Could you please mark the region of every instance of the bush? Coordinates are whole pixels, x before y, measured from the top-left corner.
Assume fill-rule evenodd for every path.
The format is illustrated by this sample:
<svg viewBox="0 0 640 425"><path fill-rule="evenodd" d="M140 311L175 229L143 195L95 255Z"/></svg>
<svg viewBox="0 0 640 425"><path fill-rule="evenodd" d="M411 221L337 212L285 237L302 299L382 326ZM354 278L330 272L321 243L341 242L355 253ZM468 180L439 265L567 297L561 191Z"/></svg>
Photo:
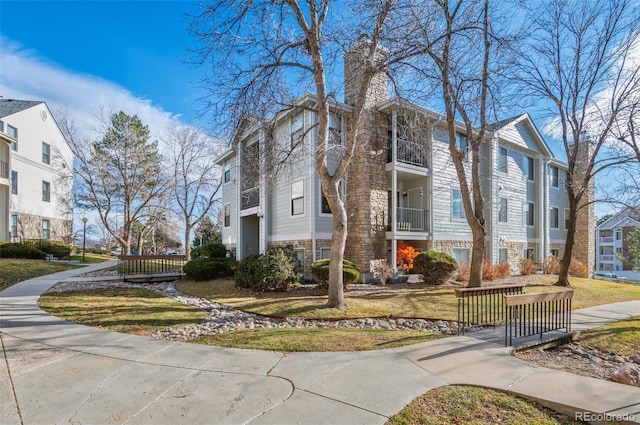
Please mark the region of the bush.
<svg viewBox="0 0 640 425"><path fill-rule="evenodd" d="M0 258L8 258L31 259L38 259L43 260L46 256L45 252L36 248L27 245L16 243L8 243L4 244L0 244Z"/></svg>
<svg viewBox="0 0 640 425"><path fill-rule="evenodd" d="M458 267L456 260L448 254L435 251L425 251L418 254L414 260L414 272L422 274L424 281L427 282L437 284L442 284L448 282L452 275L452 274Z"/></svg>
<svg viewBox="0 0 640 425"><path fill-rule="evenodd" d="M538 270L538 266L530 259L526 258L521 258L519 261L520 274L523 275L529 275L533 274Z"/></svg>
<svg viewBox="0 0 640 425"><path fill-rule="evenodd" d="M200 281L232 276L234 272L235 264L235 260L228 258L197 258L188 262L183 266L183 270L187 278L197 281Z"/></svg>
<svg viewBox="0 0 640 425"><path fill-rule="evenodd" d="M482 280L486 280L490 281L510 276L511 272L511 268L509 262L500 262L495 264L485 261L483 264L483 269ZM457 280L464 282L468 282L470 277L470 265L464 264L459 267L458 271Z"/></svg>
<svg viewBox="0 0 640 425"><path fill-rule="evenodd" d="M210 243L208 244L202 245L192 249L190 253L191 258L206 258L204 257L213 258L226 258L227 251L226 247L222 244L218 243Z"/></svg>
<svg viewBox="0 0 640 425"><path fill-rule="evenodd" d="M587 266L583 263L579 261L572 257L568 271L568 274L575 277L585 278L588 277L588 270Z"/></svg>
<svg viewBox="0 0 640 425"><path fill-rule="evenodd" d="M557 274L558 272L560 263L557 257L552 255L553 256L550 256L544 261L542 265L542 269L545 274Z"/></svg>
<svg viewBox="0 0 640 425"><path fill-rule="evenodd" d="M322 259L311 264L312 272L315 279L322 284L327 284L329 279L329 269L330 259ZM360 276L360 270L355 264L348 260L344 259L342 267L343 273L343 287L345 287L351 283L357 282Z"/></svg>
<svg viewBox="0 0 640 425"><path fill-rule="evenodd" d="M407 273L411 272L413 268L413 263L415 258L418 254L414 247L411 246L404 242L401 242L397 248L397 265L402 267L403 271Z"/></svg>
<svg viewBox="0 0 640 425"><path fill-rule="evenodd" d="M295 271L298 261L294 261L292 251L286 248L277 247L269 249L265 255L256 255L250 256L238 263L236 274L236 286L261 292L268 291L285 291L301 277Z"/></svg>
<svg viewBox="0 0 640 425"><path fill-rule="evenodd" d="M34 239L27 240L23 240L22 244L42 251L59 259L63 259L68 260L71 253L71 249L70 245L62 242L54 241L50 240Z"/></svg>

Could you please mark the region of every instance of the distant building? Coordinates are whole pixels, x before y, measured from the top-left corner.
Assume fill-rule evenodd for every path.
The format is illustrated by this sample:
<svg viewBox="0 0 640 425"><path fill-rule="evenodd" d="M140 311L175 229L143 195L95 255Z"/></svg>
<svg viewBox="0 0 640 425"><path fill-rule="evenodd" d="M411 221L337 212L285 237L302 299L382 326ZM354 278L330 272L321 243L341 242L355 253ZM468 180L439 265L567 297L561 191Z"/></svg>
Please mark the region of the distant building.
<svg viewBox="0 0 640 425"><path fill-rule="evenodd" d="M27 239L49 239L71 243L72 233L73 183L73 153L45 102L8 99L0 99L0 135L2 139L0 146L0 239L15 241Z"/></svg>
<svg viewBox="0 0 640 425"><path fill-rule="evenodd" d="M603 222L596 227L596 274L612 275L640 281L640 273L632 271L632 265L627 261L621 261L620 256L627 258L627 253L628 243L627 238L628 234L640 226L640 216L636 210L626 209Z"/></svg>

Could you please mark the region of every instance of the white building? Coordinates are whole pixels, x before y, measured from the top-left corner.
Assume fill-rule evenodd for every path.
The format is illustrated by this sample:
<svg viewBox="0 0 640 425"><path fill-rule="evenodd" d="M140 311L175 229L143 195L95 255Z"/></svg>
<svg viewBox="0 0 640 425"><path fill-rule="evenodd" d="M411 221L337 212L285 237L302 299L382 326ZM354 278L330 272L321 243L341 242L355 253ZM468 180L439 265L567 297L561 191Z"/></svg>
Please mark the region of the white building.
<svg viewBox="0 0 640 425"><path fill-rule="evenodd" d="M628 234L640 226L640 217L632 210L626 209L603 222L596 227L596 274L599 275L623 277L634 280L640 281L640 273L633 271L630 263L621 261L620 256L627 257L626 253L628 244L627 239Z"/></svg>
<svg viewBox="0 0 640 425"><path fill-rule="evenodd" d="M2 221L0 225L1 239L17 241L27 239L49 239L67 242L71 242L73 197L73 153L45 102L8 99L0 99L0 131L2 138L9 141L8 155L0 148L0 211L8 211L8 222ZM1 176L4 169L7 177Z"/></svg>

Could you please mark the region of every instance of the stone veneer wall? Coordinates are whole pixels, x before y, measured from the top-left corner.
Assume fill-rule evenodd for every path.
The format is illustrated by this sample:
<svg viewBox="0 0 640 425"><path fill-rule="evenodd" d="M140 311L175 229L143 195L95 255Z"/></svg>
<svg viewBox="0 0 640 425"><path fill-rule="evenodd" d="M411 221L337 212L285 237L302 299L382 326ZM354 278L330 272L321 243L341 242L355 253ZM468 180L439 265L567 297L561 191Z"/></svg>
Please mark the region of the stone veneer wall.
<svg viewBox="0 0 640 425"><path fill-rule="evenodd" d="M313 254L312 242L311 238L306 240L289 240L273 242L269 243L268 248L288 245L294 248L303 248L305 251L305 259L303 267L304 279L311 279L312 275L311 266L313 262ZM331 244L331 240L326 240L322 239L320 240L316 240L316 259L320 259L320 252L321 248L330 248Z"/></svg>
<svg viewBox="0 0 640 425"><path fill-rule="evenodd" d="M72 224L71 220L63 220L35 215L18 213L17 216L17 229L18 237L22 239L42 239L42 219L48 219L50 223L50 240L68 243L71 243Z"/></svg>
<svg viewBox="0 0 640 425"><path fill-rule="evenodd" d="M504 242L499 244L499 248L507 248L507 260L510 266L512 274L518 274L520 270L520 264L519 266L520 259L524 258L523 255L525 249L529 247L527 242Z"/></svg>
<svg viewBox="0 0 640 425"><path fill-rule="evenodd" d="M346 204L348 219L348 234L345 253L345 257L356 264L361 270L361 281L367 281L370 277L370 260L387 259L387 250L385 217L387 213L388 197L388 189L386 172L388 123L386 117L375 110L375 105L379 102L387 99L387 78L385 73L379 73L373 77L366 96L364 116L358 129L358 135L354 157L347 170L346 189ZM357 43L345 56L345 103L353 104L358 94L369 45L366 40ZM384 61L385 52L380 49L375 53Z"/></svg>

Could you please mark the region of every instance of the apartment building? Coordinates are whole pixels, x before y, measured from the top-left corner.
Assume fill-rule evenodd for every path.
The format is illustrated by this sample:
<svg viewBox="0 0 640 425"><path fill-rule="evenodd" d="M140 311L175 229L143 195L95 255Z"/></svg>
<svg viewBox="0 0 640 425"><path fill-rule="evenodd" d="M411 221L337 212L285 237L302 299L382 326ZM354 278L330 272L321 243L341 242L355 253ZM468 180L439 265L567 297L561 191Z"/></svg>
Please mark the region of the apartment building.
<svg viewBox="0 0 640 425"><path fill-rule="evenodd" d="M0 132L3 142L0 148L0 203L0 237L4 240L16 241L26 239L47 239L71 242L72 230L73 188L73 153L45 102L8 99L0 99ZM6 211L7 219L1 216Z"/></svg>
<svg viewBox="0 0 640 425"><path fill-rule="evenodd" d="M628 258L627 247L628 249L628 242L627 238L628 234L640 226L640 217L637 213L637 210L625 209L597 226L595 231L596 235L596 274L621 277L640 281L640 273L633 271L632 264L628 261L623 261L620 257Z"/></svg>
<svg viewBox="0 0 640 425"><path fill-rule="evenodd" d="M360 140L341 187L348 215L348 235L345 257L359 265L364 281L370 280L373 263L381 259L396 265L397 244L405 242L419 250L433 249L451 254L460 262L469 262L472 244L472 233L466 221L458 179L450 156L444 116L398 98L387 98L387 80L383 74L374 78ZM312 261L329 257L333 221L315 167L316 115L305 106L315 104L315 95L308 94L299 99L297 107L275 116L266 124L247 123L237 132L228 151L217 159L224 171L222 196L224 213L223 242L238 259L264 251L271 246L292 245L304 265L305 274L309 275ZM540 264L549 255L563 256L568 206L565 182L567 165L555 158L528 114L524 113L494 124L491 137L482 143L480 164L487 225L486 258L490 262L508 261L516 271L520 258L527 257ZM334 155L334 166L346 136L346 118L358 74L357 55L350 56L351 51L345 57L345 103L334 103L331 110L329 156ZM280 166L277 174L265 163L278 152L295 146L286 167ZM459 124L457 144L462 151L468 144L464 126ZM467 158L467 172L472 162Z"/></svg>

